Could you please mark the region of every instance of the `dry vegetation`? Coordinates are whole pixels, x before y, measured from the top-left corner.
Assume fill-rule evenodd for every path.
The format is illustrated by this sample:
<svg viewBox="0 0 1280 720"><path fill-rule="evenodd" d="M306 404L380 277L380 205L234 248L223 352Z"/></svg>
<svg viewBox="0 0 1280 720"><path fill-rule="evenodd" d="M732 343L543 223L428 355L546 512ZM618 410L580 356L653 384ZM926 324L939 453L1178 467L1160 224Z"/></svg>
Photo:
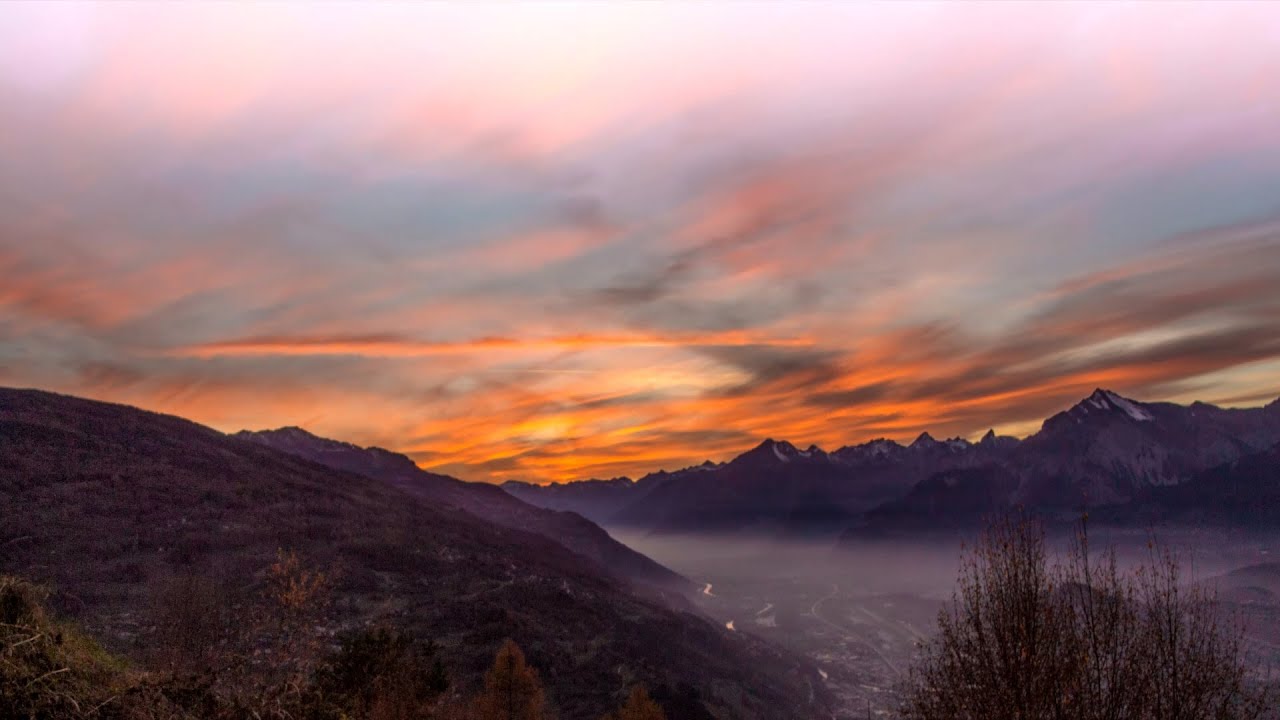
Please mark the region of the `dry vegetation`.
<svg viewBox="0 0 1280 720"><path fill-rule="evenodd" d="M367 628L341 638L336 647L324 648L304 630L310 607L322 600L323 579L299 567L294 559L284 555L273 570L281 581L271 592L272 615L234 637L220 637L215 643L187 642L154 655L167 660L168 668L142 671L110 655L75 627L55 620L43 606L48 594L30 583L0 575L0 716L8 720L409 720L553 720L539 676L514 641L502 643L478 693L450 692L451 681L434 644L417 642L401 632L383 627ZM664 720L663 710L638 685L612 720ZM201 620L194 612L174 617L176 633Z"/></svg>
<svg viewBox="0 0 1280 720"><path fill-rule="evenodd" d="M1238 625L1221 616L1212 594L1200 586L1182 584L1177 556L1152 544L1149 562L1130 572L1120 571L1114 552L1091 553L1083 528L1065 560L1050 564L1041 529L1031 522L1008 520L996 523L968 556L952 605L940 614L938 638L927 646L907 685L901 715L908 720L1047 720L1257 720L1276 717L1273 700L1251 674Z"/></svg>

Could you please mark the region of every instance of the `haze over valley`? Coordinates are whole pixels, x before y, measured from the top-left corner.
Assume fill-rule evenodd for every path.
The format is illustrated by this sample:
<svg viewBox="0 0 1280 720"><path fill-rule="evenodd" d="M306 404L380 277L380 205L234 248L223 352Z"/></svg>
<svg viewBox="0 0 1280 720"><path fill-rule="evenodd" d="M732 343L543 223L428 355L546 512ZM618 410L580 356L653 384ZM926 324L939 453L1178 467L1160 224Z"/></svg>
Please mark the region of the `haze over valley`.
<svg viewBox="0 0 1280 720"><path fill-rule="evenodd" d="M843 717L892 713L898 701L896 692L920 645L932 636L938 611L951 599L964 543L973 543L989 518L1007 512L1031 512L1045 520L1055 552L1063 552L1084 517L1096 546L1116 548L1123 566L1135 567L1150 559L1152 540L1176 550L1191 569L1188 581L1218 588L1223 605L1243 618L1247 641L1259 670L1280 659L1280 487L1280 400L1254 410L1225 411L1206 405L1147 404L1101 389L1046 421L1039 432L1025 439L986 436L976 444L960 439L938 441L925 434L906 447L885 439L827 452L772 439L724 464L708 463L673 472L548 486L505 485L516 496L548 508L570 509L599 521L619 540L704 585L697 602L707 613L802 653L817 663ZM705 531L685 518L707 518ZM898 481L897 489L885 488L885 477Z"/></svg>

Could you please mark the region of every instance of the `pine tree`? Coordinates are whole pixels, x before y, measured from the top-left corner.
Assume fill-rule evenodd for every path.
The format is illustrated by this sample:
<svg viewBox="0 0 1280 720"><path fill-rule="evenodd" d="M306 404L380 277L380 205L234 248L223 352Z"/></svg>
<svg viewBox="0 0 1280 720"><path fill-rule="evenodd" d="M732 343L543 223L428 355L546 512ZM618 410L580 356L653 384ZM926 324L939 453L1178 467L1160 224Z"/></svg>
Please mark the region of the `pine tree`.
<svg viewBox="0 0 1280 720"><path fill-rule="evenodd" d="M542 720L546 717L544 694L535 669L527 664L523 653L513 640L508 639L498 651L493 666L485 676L485 690L476 703L476 712L480 720Z"/></svg>
<svg viewBox="0 0 1280 720"><path fill-rule="evenodd" d="M652 700L647 691L641 686L636 686L632 689L627 701L619 711L617 715L608 715L604 720L665 720L665 716L660 706Z"/></svg>

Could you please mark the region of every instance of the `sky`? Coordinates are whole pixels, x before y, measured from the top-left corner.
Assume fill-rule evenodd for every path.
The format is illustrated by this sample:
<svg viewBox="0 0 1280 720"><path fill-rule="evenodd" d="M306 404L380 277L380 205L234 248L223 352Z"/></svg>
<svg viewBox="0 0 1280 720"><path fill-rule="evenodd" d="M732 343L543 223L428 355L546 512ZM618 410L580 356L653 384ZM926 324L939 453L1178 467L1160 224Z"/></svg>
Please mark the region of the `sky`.
<svg viewBox="0 0 1280 720"><path fill-rule="evenodd" d="M768 437L832 448L880 437L1022 435L1100 386L1140 399L1260 406L1280 395L1280 9L1268 3L1136 4L691 3L81 4L0 3L0 385L44 388L182 415L225 431L298 425L325 436L406 452L423 466L472 480L545 482L628 475L731 457Z"/></svg>

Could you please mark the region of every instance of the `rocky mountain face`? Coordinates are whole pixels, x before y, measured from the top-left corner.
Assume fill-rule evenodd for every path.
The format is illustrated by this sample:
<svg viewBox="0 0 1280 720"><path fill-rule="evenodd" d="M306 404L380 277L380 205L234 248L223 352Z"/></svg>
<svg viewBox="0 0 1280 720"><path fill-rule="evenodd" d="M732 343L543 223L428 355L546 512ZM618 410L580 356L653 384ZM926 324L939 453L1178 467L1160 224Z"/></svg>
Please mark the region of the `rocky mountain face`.
<svg viewBox="0 0 1280 720"><path fill-rule="evenodd" d="M257 432L241 431L233 437L264 445L334 469L353 473L386 482L438 508L456 508L483 520L505 527L532 532L550 539L591 560L607 571L625 580L683 594L695 589L690 581L615 540L593 522L575 513L542 508L527 503L491 484L465 482L455 478L422 470L407 456L375 447L365 448L316 436L296 427Z"/></svg>
<svg viewBox="0 0 1280 720"><path fill-rule="evenodd" d="M1170 403L1138 403L1109 391L1099 390L1075 406L1046 420L1039 432L1029 437L1009 459L1024 480L1015 499L1030 506L1095 506L1122 503L1142 493L1146 488L1176 485L1209 468L1264 449L1280 440L1280 405L1249 409L1224 409L1202 403L1181 406Z"/></svg>
<svg viewBox="0 0 1280 720"><path fill-rule="evenodd" d="M856 515L905 492L922 457L938 455L939 464L947 463L941 456L949 451L932 448L906 449L911 458L889 473L877 457L864 462L861 458L829 454L814 446L802 450L784 441L766 440L755 448L720 466L699 466L661 478L648 477L637 483L645 495L616 512L609 521L623 526L640 527L667 532L692 531L738 531L763 529L792 534L824 533L844 525Z"/></svg>
<svg viewBox="0 0 1280 720"><path fill-rule="evenodd" d="M1038 432L1022 440L988 433L976 444L960 438L937 440L925 432L907 446L883 438L828 453L814 446L802 451L788 443L769 440L729 462L651 475L634 482L576 483L545 488L523 485L506 489L536 505L554 500L559 507L580 506L602 524L635 527L656 532L692 530L822 532L848 526L850 535L877 535L972 526L991 513L1017 506L1052 515L1077 513L1083 508L1113 507L1161 496L1160 488L1180 487L1208 470L1266 451L1280 439L1280 400L1261 408L1225 409L1206 404L1141 403L1101 388L1070 408L1047 419Z"/></svg>
<svg viewBox="0 0 1280 720"><path fill-rule="evenodd" d="M883 504L865 513L844 530L843 537L850 539L870 539L890 537L902 534L917 535L923 532L952 534L978 526L991 515L1013 508L1012 497L1018 487L1018 478L1011 472L998 464L974 468L957 468L933 474L912 487L904 497Z"/></svg>
<svg viewBox="0 0 1280 720"><path fill-rule="evenodd" d="M0 571L50 585L56 608L99 636L110 648L143 662L154 640L156 604L175 579L201 577L227 608L261 592L268 568L283 548L332 579L322 630L332 633L371 623L387 624L436 641L459 683L476 683L504 638L515 639L538 668L559 717L569 720L594 720L617 705L624 687L637 682L659 689L691 685L716 716L742 718L831 718L830 700L813 666L746 633L734 633L693 613L642 596L600 566L543 535L494 523L385 481L326 466L254 441L229 436L185 420L126 407L34 391L0 389ZM403 467L400 461L375 452L376 461Z"/></svg>
<svg viewBox="0 0 1280 720"><path fill-rule="evenodd" d="M847 538L954 531L974 527L986 517L1017 506L1050 518L1071 519L1087 508L1099 521L1127 524L1149 523L1158 519L1191 519L1189 514L1169 511L1168 506L1184 506L1213 497L1218 507L1234 492L1256 505L1271 493L1262 477L1280 473L1280 465L1267 466L1267 449L1280 440L1280 403L1249 409L1224 409L1202 403L1183 406L1170 403L1140 403L1101 388L1076 405L1047 419L1040 430L1015 446L990 454L987 462L961 477L942 472L915 486L910 493L856 519L845 534ZM1250 519L1237 508L1216 513L1221 523L1245 523ZM1198 499L1190 501L1188 493L1198 493Z"/></svg>
<svg viewBox="0 0 1280 720"><path fill-rule="evenodd" d="M1172 523L1241 528L1274 528L1280 525L1280 442L1268 449L1247 455L1198 473L1184 483L1149 488L1124 504L1107 508L1097 515L1100 520L1117 524L1152 525Z"/></svg>

